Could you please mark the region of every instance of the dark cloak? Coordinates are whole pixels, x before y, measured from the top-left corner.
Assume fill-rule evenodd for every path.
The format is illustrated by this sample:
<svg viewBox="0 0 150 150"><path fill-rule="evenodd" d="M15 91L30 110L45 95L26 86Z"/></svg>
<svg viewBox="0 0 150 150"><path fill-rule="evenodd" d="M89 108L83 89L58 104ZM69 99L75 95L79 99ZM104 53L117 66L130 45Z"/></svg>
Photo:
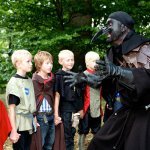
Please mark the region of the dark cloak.
<svg viewBox="0 0 150 150"><path fill-rule="evenodd" d="M94 137L91 142L88 148L88 150L110 150L114 149L121 150L150 150L150 110L145 110L145 106L150 104L150 70L142 69L133 69L134 81L136 86L136 90L131 92L132 91L128 91L130 96L130 100L125 102L129 105L125 107L124 107L116 112L108 119L104 125L100 130ZM133 100L135 105L131 102Z"/></svg>
<svg viewBox="0 0 150 150"><path fill-rule="evenodd" d="M121 94L122 98L122 102L124 105L124 107L111 115L104 125L100 130L94 137L89 145L88 150L114 150L112 149L121 150L150 150L150 109L146 110L145 107L150 104L150 70L142 68L138 69L132 69L134 78L135 89L131 89L128 85L124 84L117 79L108 79L102 83L103 96L105 99L107 95L113 96L116 91L116 87ZM118 65L116 59L117 58L121 59L122 55L127 53L140 46L141 46L150 41L142 36L136 34L135 32L131 31L124 40L123 44L117 47L113 47L109 50L107 54L109 58L114 64Z"/></svg>

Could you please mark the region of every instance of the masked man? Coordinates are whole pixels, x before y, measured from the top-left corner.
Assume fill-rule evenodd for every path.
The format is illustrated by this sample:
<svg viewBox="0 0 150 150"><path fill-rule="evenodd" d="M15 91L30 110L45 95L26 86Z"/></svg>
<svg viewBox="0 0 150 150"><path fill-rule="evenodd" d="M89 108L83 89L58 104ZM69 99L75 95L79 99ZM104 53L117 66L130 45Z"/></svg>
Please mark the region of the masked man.
<svg viewBox="0 0 150 150"><path fill-rule="evenodd" d="M95 77L86 77L87 83L92 80L92 81L96 81L95 79L99 76L99 83L101 79L102 91L102 95L106 101L114 99L117 92L117 97L119 94L119 100L123 106L111 115L104 125L94 137L91 141L88 147L88 150L145 150L149 150L150 148L150 97L150 46L149 44L150 40L142 36L135 33L134 28L134 21L130 15L125 12L119 11L113 13L109 15L107 22L107 26L104 32L107 34L107 40L112 46L107 52L107 56L104 62L97 62L98 66L98 71Z"/></svg>
<svg viewBox="0 0 150 150"><path fill-rule="evenodd" d="M107 51L107 55L110 61L119 66L127 67L132 68L139 68L143 67L148 69L150 68L149 63L150 48L149 43L149 39L146 38L135 33L134 28L134 21L131 16L124 12L118 11L120 12L115 12L109 15L107 22L107 26L106 28L108 32L107 35L107 42L111 43L112 47ZM120 102L121 100L120 90L116 79L112 79L114 80L111 80L111 84L107 88L109 92L108 93L105 89L103 95L107 102L105 114L104 121L108 118L111 110L111 106L113 109L112 113L113 112L119 109L122 105Z"/></svg>

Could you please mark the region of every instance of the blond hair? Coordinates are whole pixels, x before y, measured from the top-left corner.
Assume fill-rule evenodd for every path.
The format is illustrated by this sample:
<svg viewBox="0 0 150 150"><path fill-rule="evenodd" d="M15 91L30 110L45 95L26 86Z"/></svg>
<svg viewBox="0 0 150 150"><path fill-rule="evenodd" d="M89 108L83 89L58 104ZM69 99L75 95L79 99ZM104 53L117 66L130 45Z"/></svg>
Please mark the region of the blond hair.
<svg viewBox="0 0 150 150"><path fill-rule="evenodd" d="M59 61L67 57L68 57L68 55L74 56L73 52L69 50L61 50L58 55L58 57Z"/></svg>
<svg viewBox="0 0 150 150"><path fill-rule="evenodd" d="M38 53L34 56L34 60L35 66L38 72L39 70L40 72L40 69L44 61L45 60L49 59L52 64L53 62L53 58L51 54L49 52L45 51L38 51Z"/></svg>
<svg viewBox="0 0 150 150"><path fill-rule="evenodd" d="M100 59L99 54L93 51L88 51L90 52L87 52L85 56L85 62L87 67L88 62L89 62L94 59L95 60L96 60Z"/></svg>
<svg viewBox="0 0 150 150"><path fill-rule="evenodd" d="M22 61L23 59L27 57L31 57L32 59L32 54L27 50L22 49L20 50L15 50L12 55L11 58L12 63L16 69L16 66L17 68L16 64L18 61Z"/></svg>

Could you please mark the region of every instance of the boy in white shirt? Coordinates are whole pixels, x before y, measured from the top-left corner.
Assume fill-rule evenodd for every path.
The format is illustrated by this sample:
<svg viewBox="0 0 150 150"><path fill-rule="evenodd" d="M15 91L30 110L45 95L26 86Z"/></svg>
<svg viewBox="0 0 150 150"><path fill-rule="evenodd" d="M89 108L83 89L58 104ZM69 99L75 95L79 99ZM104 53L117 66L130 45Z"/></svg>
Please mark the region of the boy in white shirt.
<svg viewBox="0 0 150 150"><path fill-rule="evenodd" d="M32 56L30 52L26 50L17 50L12 54L11 59L13 64L17 71L16 73L9 81L6 88L6 102L9 108L9 115L10 121L12 128L12 130L10 134L10 140L12 141L14 150L29 150L30 148L31 139L31 135L33 131L33 123L36 127L36 120L37 119L33 120L33 114L36 110L35 98L33 85L32 80L28 77L26 75L28 71L29 73L32 69Z"/></svg>

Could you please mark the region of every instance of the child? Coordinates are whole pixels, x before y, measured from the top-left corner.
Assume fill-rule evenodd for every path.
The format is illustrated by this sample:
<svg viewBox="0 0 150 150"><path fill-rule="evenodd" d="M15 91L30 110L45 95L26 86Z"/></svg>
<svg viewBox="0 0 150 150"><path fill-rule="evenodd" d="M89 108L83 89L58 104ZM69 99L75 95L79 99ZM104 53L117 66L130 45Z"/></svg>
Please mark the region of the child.
<svg viewBox="0 0 150 150"><path fill-rule="evenodd" d="M32 81L28 76L27 78L26 73L31 71L32 69L32 56L30 52L26 50L16 50L12 55L11 59L13 64L17 71L16 73L9 81L6 88L6 102L9 108L9 115L10 121L12 128L10 135L10 139L13 143L13 149L16 150L29 150L31 139L31 135L33 131L33 122L35 126L35 121L33 121L33 114L36 110L35 98L33 85Z"/></svg>
<svg viewBox="0 0 150 150"><path fill-rule="evenodd" d="M100 85L96 85L99 87L93 87L93 88L86 85L84 96L84 104L82 112L80 118L83 118L80 120L79 127L79 141L78 146L79 144L79 150L84 150L84 144L85 138L91 128L91 130L92 134L96 134L99 129L100 129L101 123L101 119L100 102ZM98 60L100 59L98 54L96 52L90 51L85 56L85 61L87 69L84 72L85 75L92 74L95 72L95 67L94 67L96 64L96 60Z"/></svg>
<svg viewBox="0 0 150 150"><path fill-rule="evenodd" d="M76 131L74 127L72 127L72 113L76 113L77 112L81 109L80 106L81 99L80 98L81 95L78 93L80 93L78 89L76 88L72 88L68 85L70 85L70 83L64 83L64 76L66 76L69 74L65 71L69 71L73 68L74 64L74 55L72 51L68 50L61 50L58 56L60 66L61 65L62 65L62 69L59 70L56 74L55 93L55 107L54 105L55 124L57 125L63 121L65 138L66 149L69 150L73 150L74 148L74 136Z"/></svg>
<svg viewBox="0 0 150 150"><path fill-rule="evenodd" d="M53 111L54 95L53 91L54 77L52 71L53 64L53 60L52 55L48 52L44 51L40 51L35 55L34 59L36 70L37 71L33 74L33 78L32 78L34 86L36 100L37 112L36 111L37 119L38 124L39 122L41 132L42 140L42 148L46 150L51 150L54 142L55 135L54 116Z"/></svg>

